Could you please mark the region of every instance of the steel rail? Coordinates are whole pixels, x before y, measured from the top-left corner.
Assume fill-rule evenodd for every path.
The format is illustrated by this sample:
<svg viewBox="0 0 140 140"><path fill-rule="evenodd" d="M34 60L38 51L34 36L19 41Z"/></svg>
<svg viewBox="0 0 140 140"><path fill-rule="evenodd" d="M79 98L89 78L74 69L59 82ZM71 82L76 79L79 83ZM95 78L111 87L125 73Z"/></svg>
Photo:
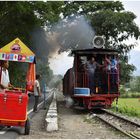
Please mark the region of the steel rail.
<svg viewBox="0 0 140 140"><path fill-rule="evenodd" d="M129 137L133 139L136 139L136 137L128 133L121 129L117 127L111 123L110 123L104 119L97 115L96 116L96 117L110 126L115 129L119 131Z"/></svg>
<svg viewBox="0 0 140 140"><path fill-rule="evenodd" d="M136 127L140 127L140 124L137 123L128 119L118 115L112 112L105 109L100 109L103 111L109 114L121 119L132 124L133 125L138 126Z"/></svg>
<svg viewBox="0 0 140 140"><path fill-rule="evenodd" d="M96 114L96 117L110 126L124 134L129 137L133 139L140 139L140 136L138 136L132 132L127 132L127 131L122 129L119 127L118 127L112 123L108 121L104 118L100 117L101 116ZM138 127L140 127L140 124L138 124L132 121L122 117L107 110L103 109L102 109L104 112L108 114L116 117L121 120L122 120L132 125L134 125Z"/></svg>

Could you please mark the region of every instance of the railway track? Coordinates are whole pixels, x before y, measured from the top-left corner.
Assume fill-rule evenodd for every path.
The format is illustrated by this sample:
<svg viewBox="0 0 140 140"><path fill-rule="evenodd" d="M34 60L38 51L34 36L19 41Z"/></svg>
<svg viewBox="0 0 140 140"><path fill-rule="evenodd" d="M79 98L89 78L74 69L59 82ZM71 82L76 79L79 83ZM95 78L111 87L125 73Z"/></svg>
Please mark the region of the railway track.
<svg viewBox="0 0 140 140"><path fill-rule="evenodd" d="M140 124L134 122L118 115L111 112L107 110L103 109L102 111L105 113L101 114L96 114L96 117L102 121L106 123L117 130L126 135L132 139L140 139Z"/></svg>

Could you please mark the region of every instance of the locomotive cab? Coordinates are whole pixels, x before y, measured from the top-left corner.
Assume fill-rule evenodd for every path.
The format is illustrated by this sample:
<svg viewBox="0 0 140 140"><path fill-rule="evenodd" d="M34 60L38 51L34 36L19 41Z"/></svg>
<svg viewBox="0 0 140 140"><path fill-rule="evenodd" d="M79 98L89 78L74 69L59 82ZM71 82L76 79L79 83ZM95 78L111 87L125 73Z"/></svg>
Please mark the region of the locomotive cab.
<svg viewBox="0 0 140 140"><path fill-rule="evenodd" d="M69 71L67 73L64 77L64 79L63 83L65 83L64 86L67 85L69 86L71 90L65 89L64 88L65 93L69 94L74 100L77 103L85 108L91 109L96 108L106 108L111 107L111 105L115 98L117 99L119 95L119 68L118 53L116 50L106 49L86 49L84 50L73 50L72 53L74 56L74 63L73 68ZM91 61L93 60L94 62Z"/></svg>
<svg viewBox="0 0 140 140"><path fill-rule="evenodd" d="M119 69L118 60L118 56L116 52L110 50L106 50L102 49L102 53L100 50L100 54L96 49L88 51L86 50L81 53L80 51L76 51L74 58L74 68L75 80L74 87L89 88L90 92L90 94L116 94L118 93L119 81ZM91 58L94 58L95 60L96 65L97 65L95 69L94 67L94 70L88 70L87 65L89 65L89 62ZM95 72L92 73L92 71L93 71ZM91 72L92 74L91 76ZM91 67L92 69L92 66Z"/></svg>

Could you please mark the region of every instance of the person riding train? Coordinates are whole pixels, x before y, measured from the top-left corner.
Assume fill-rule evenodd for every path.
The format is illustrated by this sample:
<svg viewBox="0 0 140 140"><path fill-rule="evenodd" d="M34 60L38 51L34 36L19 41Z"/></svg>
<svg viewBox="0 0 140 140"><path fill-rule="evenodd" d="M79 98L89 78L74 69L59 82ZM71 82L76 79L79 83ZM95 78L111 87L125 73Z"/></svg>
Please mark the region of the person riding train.
<svg viewBox="0 0 140 140"><path fill-rule="evenodd" d="M107 64L107 70L112 72L116 72L117 70L117 61L115 57L116 56L111 56L113 57L109 56L105 58L105 60Z"/></svg>
<svg viewBox="0 0 140 140"><path fill-rule="evenodd" d="M117 69L118 62L115 56L109 56L105 58L106 63L107 65L106 69L108 73L110 76L109 75L110 79L109 77L110 81L111 89L110 88L111 92L114 92L118 90L117 87L118 81L118 77L117 79L118 75L118 67Z"/></svg>
<svg viewBox="0 0 140 140"><path fill-rule="evenodd" d="M88 73L89 87L91 91L91 92L95 93L95 71L98 66L100 68L104 66L102 65L100 65L97 61L96 63L95 57L91 57L89 58L88 59L88 60L86 64L85 69L87 72Z"/></svg>

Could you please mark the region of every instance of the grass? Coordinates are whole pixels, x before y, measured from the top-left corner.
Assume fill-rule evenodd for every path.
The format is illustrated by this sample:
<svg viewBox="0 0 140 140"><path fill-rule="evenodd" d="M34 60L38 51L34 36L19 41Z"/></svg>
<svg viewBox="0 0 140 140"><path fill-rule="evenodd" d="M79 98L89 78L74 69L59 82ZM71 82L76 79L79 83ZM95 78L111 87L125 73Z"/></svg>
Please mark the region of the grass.
<svg viewBox="0 0 140 140"><path fill-rule="evenodd" d="M119 98L118 103L118 111L123 114L126 114L130 116L135 116L140 118L140 99L138 98ZM115 110L115 103L114 101L112 108L112 110Z"/></svg>

